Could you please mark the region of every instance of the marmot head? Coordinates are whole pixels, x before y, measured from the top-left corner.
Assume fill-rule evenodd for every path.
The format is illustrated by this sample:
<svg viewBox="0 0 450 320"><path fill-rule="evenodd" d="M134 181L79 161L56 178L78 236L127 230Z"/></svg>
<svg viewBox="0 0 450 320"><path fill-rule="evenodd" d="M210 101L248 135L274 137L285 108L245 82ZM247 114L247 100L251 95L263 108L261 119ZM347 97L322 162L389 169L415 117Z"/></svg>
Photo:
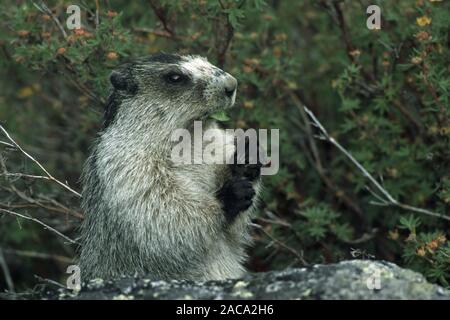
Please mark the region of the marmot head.
<svg viewBox="0 0 450 320"><path fill-rule="evenodd" d="M237 82L234 77L209 63L205 58L197 56L184 56L172 54L158 53L124 65L113 71L110 78L113 89L109 99L105 114L105 127L115 122L130 125L141 123L153 124L158 123L162 124L166 123L168 128L182 127L193 120L201 120L211 113L223 110L232 107L236 99Z"/></svg>

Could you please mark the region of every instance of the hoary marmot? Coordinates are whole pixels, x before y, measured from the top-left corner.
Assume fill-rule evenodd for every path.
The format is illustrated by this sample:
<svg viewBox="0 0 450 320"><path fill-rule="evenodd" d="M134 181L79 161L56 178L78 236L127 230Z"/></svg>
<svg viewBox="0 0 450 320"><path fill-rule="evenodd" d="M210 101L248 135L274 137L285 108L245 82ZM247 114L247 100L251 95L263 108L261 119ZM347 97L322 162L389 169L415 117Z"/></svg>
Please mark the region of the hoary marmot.
<svg viewBox="0 0 450 320"><path fill-rule="evenodd" d="M260 182L258 165L244 168L240 165L200 164L174 165L171 160L171 150L174 145L171 136L174 130L182 128L192 131L194 120L200 120L203 124L203 130L220 127L208 116L212 113L230 108L234 105L237 88L236 79L199 56L188 56L160 53L121 66L111 74L112 91L109 97L105 113L104 124L83 170L82 207L86 215L81 227L81 241L80 268L83 281L98 277L106 279L124 275L145 274L155 279L217 280L240 277L245 271L243 264L246 259L245 247L251 242L249 234L250 216L256 205ZM235 138L220 128L229 150L235 153Z"/></svg>

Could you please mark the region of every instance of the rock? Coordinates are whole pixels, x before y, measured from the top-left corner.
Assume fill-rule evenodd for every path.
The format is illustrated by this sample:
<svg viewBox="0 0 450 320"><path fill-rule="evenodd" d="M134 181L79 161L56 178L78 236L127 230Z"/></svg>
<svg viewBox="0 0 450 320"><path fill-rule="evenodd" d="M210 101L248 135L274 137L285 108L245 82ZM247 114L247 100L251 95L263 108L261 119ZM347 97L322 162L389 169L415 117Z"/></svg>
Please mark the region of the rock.
<svg viewBox="0 0 450 320"><path fill-rule="evenodd" d="M422 275L407 269L403 269L394 264L382 261L360 260L353 260L327 265L316 265L305 268L250 274L241 279L235 280L202 282L184 281L152 281L144 277L126 277L113 281L93 280L83 286L78 293L63 289L56 291L47 291L44 295L44 299L114 299L118 300L139 299L294 299L441 299L450 300L450 291L426 281Z"/></svg>

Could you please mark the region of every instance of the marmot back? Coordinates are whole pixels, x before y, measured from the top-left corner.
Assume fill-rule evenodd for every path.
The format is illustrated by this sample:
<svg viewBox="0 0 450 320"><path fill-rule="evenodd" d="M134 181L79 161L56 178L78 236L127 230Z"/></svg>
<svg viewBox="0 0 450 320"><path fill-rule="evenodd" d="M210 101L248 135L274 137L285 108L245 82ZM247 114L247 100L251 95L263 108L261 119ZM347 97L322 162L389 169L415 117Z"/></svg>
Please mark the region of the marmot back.
<svg viewBox="0 0 450 320"><path fill-rule="evenodd" d="M171 137L174 130L182 128L192 132L194 121L202 121L204 130L219 127L208 117L212 113L232 107L236 99L237 83L235 78L209 63L203 57L157 54L122 66L111 74L112 89L105 112L104 127L97 139L83 171L82 209L86 212L81 231L82 246L80 260L82 281L94 278L113 278L121 275L146 274L155 279L217 280L240 277L244 271L243 263L246 259L245 248L251 241L248 232L251 212L254 208L259 186L259 174L245 170L233 170L237 165L186 164L176 166L171 160L171 150L174 145ZM222 136L224 156L233 157L235 138L220 129Z"/></svg>

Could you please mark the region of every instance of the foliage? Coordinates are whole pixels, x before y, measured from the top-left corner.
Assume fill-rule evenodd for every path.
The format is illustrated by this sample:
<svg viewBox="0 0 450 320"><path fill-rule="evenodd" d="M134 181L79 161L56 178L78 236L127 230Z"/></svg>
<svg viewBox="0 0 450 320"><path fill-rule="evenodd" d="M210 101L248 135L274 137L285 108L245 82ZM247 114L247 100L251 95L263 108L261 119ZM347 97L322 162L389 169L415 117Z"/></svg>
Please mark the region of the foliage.
<svg viewBox="0 0 450 320"><path fill-rule="evenodd" d="M135 57L160 51L201 54L239 79L239 96L230 127L280 128L281 161L279 174L265 178L264 201L256 222L263 227L255 232L255 245L251 252L250 270L259 271L322 262L327 263L353 257L352 250L357 248L379 259L389 260L424 273L430 280L449 287L450 271L449 221L390 206L378 206L370 203L377 200L365 187L371 184L336 148L313 138L314 130L301 114L302 102L312 109L325 127L398 201L449 216L450 194L449 24L450 14L448 1L428 0L372 1L382 8L382 30L369 30L366 25L368 1L276 1L248 0L194 1L46 1L52 13L42 12L30 1L23 0L16 6L3 5L0 38L2 71L0 105L1 122L15 138L55 175L79 190L79 174L90 143L99 127L103 103L107 95L109 73L114 67ZM3 177L0 192L1 207L20 204L14 209L44 219L75 238L78 221L72 214L79 211L77 199L47 181ZM72 257L75 251L38 226L1 215L0 247L43 252ZM39 260L6 253L15 281L30 287L30 274L39 273L47 277L64 277L66 263L54 258ZM8 171L39 174L39 169L13 151L0 146ZM80 4L82 15L82 29L69 30L64 26L68 4ZM53 199L70 211L64 210L48 199ZM59 213L41 205L61 208ZM64 32L55 23L55 18L61 21ZM22 197L11 186L23 191ZM35 2L42 11L41 2Z"/></svg>

